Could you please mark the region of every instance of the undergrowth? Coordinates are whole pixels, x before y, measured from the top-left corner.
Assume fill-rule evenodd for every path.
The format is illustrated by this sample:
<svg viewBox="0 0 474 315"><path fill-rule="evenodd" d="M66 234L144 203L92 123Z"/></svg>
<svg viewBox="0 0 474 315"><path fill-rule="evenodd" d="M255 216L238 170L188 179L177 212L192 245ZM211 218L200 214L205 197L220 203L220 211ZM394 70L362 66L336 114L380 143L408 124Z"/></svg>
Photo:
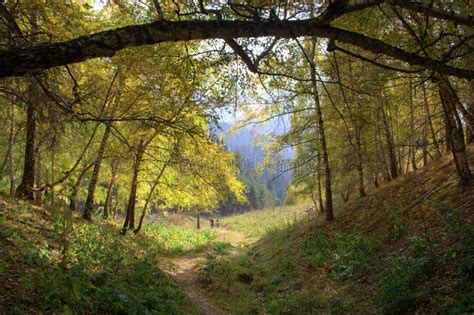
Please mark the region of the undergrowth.
<svg viewBox="0 0 474 315"><path fill-rule="evenodd" d="M54 211L52 215L39 226L39 219L31 214L35 211L26 204L19 204L11 207L0 209L0 245L8 251L0 259L0 277L5 280L0 287L1 296L0 313L41 313L86 314L110 313L115 314L187 314L195 312L185 295L160 269L157 258L162 254L179 253L197 249L213 240L215 236L211 233L205 231L198 233L162 228L153 229L147 234L121 236L117 227L109 223L88 223L78 219L73 219L72 215L62 208ZM167 235L175 232L176 239L172 240Z"/></svg>
<svg viewBox="0 0 474 315"><path fill-rule="evenodd" d="M305 240L303 254L302 253L303 260L308 267L313 268L327 266L331 271L331 276L336 279L347 279L352 277L358 272L365 270L368 266L370 256L376 247L376 241L372 239L359 235L347 234L336 234L333 240L329 239L322 234L318 234L313 240Z"/></svg>

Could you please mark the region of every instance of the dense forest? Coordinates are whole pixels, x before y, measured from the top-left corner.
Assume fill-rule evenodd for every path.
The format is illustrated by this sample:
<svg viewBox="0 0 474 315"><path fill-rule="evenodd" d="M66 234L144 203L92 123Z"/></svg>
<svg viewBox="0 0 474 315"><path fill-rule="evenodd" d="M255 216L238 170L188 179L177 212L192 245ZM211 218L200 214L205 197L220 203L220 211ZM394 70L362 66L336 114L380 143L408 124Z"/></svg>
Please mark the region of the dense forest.
<svg viewBox="0 0 474 315"><path fill-rule="evenodd" d="M104 1L0 0L0 131L0 249L0 313L226 314L427 313L474 313L474 174L474 6L470 0L442 1L354 0L317 1L121 0Z"/></svg>

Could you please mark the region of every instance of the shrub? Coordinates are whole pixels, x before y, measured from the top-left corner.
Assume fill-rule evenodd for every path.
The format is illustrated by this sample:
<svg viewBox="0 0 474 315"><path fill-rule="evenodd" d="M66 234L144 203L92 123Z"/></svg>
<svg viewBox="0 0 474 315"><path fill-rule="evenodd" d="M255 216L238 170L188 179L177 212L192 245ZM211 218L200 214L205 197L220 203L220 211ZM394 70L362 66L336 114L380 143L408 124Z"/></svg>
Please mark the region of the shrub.
<svg viewBox="0 0 474 315"><path fill-rule="evenodd" d="M368 265L370 254L374 251L376 244L373 240L360 235L342 234L337 234L334 240L330 241L322 235L317 235L313 241L305 241L303 259L310 268L326 266L331 267L331 275L337 279L347 279L352 277L355 272L365 269Z"/></svg>
<svg viewBox="0 0 474 315"><path fill-rule="evenodd" d="M428 293L424 286L425 282L430 278L437 260L434 247L420 238L413 238L411 246L406 251L404 255L388 257L388 266L382 278L377 291L376 300L381 307L384 314L396 314L405 313L413 309L421 303L428 297Z"/></svg>

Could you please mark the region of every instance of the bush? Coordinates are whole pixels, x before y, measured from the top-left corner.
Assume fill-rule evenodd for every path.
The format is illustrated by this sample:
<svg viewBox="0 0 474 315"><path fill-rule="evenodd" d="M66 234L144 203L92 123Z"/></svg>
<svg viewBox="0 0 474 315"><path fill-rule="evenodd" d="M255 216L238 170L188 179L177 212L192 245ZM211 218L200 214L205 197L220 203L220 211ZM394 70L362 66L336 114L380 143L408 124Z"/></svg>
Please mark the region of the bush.
<svg viewBox="0 0 474 315"><path fill-rule="evenodd" d="M376 244L373 240L359 235L343 234L337 234L334 241L330 241L322 235L317 235L313 241L305 241L303 259L307 265L311 268L327 266L331 268L331 275L336 279L347 279L352 277L358 271L364 270L368 265L370 254L374 251Z"/></svg>

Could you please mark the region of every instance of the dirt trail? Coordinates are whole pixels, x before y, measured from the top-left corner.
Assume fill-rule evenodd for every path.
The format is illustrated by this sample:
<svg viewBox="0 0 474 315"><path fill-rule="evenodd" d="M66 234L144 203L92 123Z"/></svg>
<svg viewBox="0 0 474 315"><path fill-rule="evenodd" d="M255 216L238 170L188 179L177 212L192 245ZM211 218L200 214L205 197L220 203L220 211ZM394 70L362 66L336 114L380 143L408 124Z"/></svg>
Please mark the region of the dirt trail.
<svg viewBox="0 0 474 315"><path fill-rule="evenodd" d="M206 296L206 292L201 287L198 280L199 267L205 259L207 254L207 251L199 253L195 253L174 259L172 262L172 270L169 271L170 274L183 289L201 314L210 315L214 315L229 314L211 301ZM228 242L234 247L230 254L238 254L240 247L244 244L248 244L249 242L245 235L239 232L220 227L218 229L219 239L226 242Z"/></svg>

